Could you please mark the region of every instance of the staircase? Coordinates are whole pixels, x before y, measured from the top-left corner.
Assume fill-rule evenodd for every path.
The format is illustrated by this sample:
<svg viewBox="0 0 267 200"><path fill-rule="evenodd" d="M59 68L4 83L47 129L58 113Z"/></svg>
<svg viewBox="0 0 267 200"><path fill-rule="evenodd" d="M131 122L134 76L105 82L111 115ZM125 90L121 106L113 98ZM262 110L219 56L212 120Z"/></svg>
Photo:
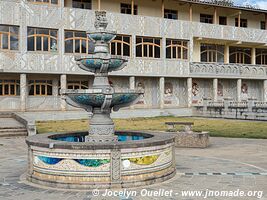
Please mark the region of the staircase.
<svg viewBox="0 0 267 200"><path fill-rule="evenodd" d="M0 118L0 137L6 137L27 136L27 130L24 125L17 121L16 119L12 118Z"/></svg>

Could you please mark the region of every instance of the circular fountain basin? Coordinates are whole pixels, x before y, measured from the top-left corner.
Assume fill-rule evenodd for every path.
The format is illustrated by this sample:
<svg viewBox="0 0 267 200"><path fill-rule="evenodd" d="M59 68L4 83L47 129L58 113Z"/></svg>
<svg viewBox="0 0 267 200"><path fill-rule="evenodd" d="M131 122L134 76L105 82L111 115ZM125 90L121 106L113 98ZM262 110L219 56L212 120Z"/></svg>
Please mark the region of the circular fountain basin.
<svg viewBox="0 0 267 200"><path fill-rule="evenodd" d="M77 61L80 68L87 71L92 72L94 72L99 71L105 62L108 62L108 65L107 72L117 71L120 70L126 66L127 60L124 59L120 57L112 57L108 59L99 58L92 56L90 57L89 57L77 59L75 60Z"/></svg>
<svg viewBox="0 0 267 200"><path fill-rule="evenodd" d="M168 133L156 133L128 131L119 131L115 133L118 135L119 141L112 143L88 143L83 141L88 132L54 133L43 134L27 137L26 142L29 150L27 180L35 184L54 188L77 189L82 190L98 188L100 189L137 187L138 186L149 185L167 180L174 176L176 171L175 164L174 149L175 135Z"/></svg>
<svg viewBox="0 0 267 200"><path fill-rule="evenodd" d="M114 31L106 31L102 32L95 32L87 33L88 37L92 40L96 42L97 41L101 41L105 43L108 43L112 41L116 36L116 32Z"/></svg>
<svg viewBox="0 0 267 200"><path fill-rule="evenodd" d="M105 94L80 94L70 93L66 95L73 101L83 106L101 107L103 104L105 100ZM129 104L135 101L140 95L139 93L129 94L131 93L115 93L113 94L112 95L112 99L110 107L115 107L113 106L120 105Z"/></svg>

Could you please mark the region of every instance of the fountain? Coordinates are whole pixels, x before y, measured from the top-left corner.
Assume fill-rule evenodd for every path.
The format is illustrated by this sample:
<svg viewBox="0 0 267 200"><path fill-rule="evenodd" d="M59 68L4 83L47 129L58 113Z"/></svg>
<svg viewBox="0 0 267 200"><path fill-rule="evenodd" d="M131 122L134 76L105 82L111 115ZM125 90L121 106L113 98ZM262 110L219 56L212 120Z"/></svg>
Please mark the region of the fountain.
<svg viewBox="0 0 267 200"><path fill-rule="evenodd" d="M120 70L126 66L127 60L121 57L115 56L111 56L109 52L109 44L116 36L115 32L106 30L108 23L105 11L96 11L96 16L95 25L96 31L88 33L88 37L95 43L95 47L94 54L76 59L78 66L84 70L95 74L93 85L91 89L81 90L61 90L61 94L63 94L67 103L72 106L84 109L92 114L89 125L89 132L83 132L55 133L50 133L32 136L27 138L26 142L28 146L28 163L27 180L33 184L46 186L54 188L79 189L110 188L125 188L151 184L164 181L174 176L176 171L175 164L175 151L174 147L175 137L170 134L134 131L115 131L114 124L110 116L111 111L118 111L120 108L127 107L137 102L139 98L145 91L137 89L118 90L114 88L109 84L108 77L109 72Z"/></svg>

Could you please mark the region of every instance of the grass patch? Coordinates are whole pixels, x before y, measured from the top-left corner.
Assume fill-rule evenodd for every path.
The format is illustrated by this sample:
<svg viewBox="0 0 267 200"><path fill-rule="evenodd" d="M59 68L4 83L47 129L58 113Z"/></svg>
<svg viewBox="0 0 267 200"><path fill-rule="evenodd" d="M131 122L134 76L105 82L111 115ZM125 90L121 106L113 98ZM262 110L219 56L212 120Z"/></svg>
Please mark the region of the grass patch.
<svg viewBox="0 0 267 200"><path fill-rule="evenodd" d="M232 120L218 119L196 118L165 117L155 117L153 118L144 118L122 119L116 119L114 120L117 130L142 130L165 131L166 129L165 122L169 121L190 122L194 122L193 131L209 131L210 136L221 137L246 138L256 138L267 139L267 122L248 121ZM38 133L55 132L81 131L88 131L88 120L84 119L82 120L53 121L37 122L37 127Z"/></svg>

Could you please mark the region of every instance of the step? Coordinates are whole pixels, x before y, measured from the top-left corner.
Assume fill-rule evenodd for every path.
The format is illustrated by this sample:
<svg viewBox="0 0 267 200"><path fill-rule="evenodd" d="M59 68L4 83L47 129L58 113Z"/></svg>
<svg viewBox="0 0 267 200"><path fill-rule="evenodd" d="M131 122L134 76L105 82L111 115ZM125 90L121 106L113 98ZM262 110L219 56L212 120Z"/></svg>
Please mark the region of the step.
<svg viewBox="0 0 267 200"><path fill-rule="evenodd" d="M0 129L0 133L2 133L9 132L7 133L14 132L26 132L28 131L24 128L16 129L11 128L9 129Z"/></svg>
<svg viewBox="0 0 267 200"><path fill-rule="evenodd" d="M25 129L25 126L0 126L0 130L3 129L1 130L10 129Z"/></svg>
<svg viewBox="0 0 267 200"><path fill-rule="evenodd" d="M17 136L18 137L23 136L27 136L28 135L26 131L23 131L19 132L15 132L11 133L13 132L8 132L0 133L0 137L12 137Z"/></svg>

